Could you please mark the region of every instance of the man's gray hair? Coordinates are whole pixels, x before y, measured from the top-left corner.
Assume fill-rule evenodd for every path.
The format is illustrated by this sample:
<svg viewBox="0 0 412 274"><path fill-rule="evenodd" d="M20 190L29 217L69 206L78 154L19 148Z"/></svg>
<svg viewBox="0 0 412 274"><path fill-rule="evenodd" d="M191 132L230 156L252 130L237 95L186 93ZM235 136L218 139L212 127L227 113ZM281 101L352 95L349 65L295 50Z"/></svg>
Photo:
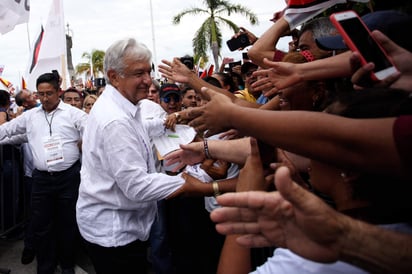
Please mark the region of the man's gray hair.
<svg viewBox="0 0 412 274"><path fill-rule="evenodd" d="M304 24L301 29L299 33L299 38L304 32L309 31L311 31L313 35L313 39L315 39L327 36L332 36L338 34L338 32L328 17L320 17L311 20Z"/></svg>
<svg viewBox="0 0 412 274"><path fill-rule="evenodd" d="M105 53L104 64L104 72L105 78L107 83L110 84L110 80L107 74L108 70L114 70L119 73L124 73L125 66L124 57L133 58L140 61L145 62L151 63L152 55L150 50L144 44L137 41L133 38L124 38L126 39L119 40L115 42L107 49Z"/></svg>

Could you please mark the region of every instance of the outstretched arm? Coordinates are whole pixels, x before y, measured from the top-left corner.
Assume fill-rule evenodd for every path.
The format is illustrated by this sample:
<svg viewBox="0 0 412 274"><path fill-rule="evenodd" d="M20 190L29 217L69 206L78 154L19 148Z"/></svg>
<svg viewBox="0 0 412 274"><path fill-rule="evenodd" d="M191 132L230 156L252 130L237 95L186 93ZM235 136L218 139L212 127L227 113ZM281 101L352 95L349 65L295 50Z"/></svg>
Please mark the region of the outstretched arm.
<svg viewBox="0 0 412 274"><path fill-rule="evenodd" d="M186 83L198 92L204 87L212 88L231 99L235 103L244 106L256 108L260 106L259 104L255 103L248 102L235 96L234 94L225 89L219 88L205 81L199 77L192 71L187 68L184 64L182 64L178 58L174 58L172 62L166 60L162 60L163 65L159 65L159 72L161 72L163 77L165 77L179 83Z"/></svg>
<svg viewBox="0 0 412 274"><path fill-rule="evenodd" d="M241 165L245 163L247 157L250 151L250 144L249 138L240 138L242 139L224 140L208 140L207 143L209 154L211 158L225 161ZM187 165L191 165L202 162L206 158L205 151L205 142L194 142L184 145L180 145L181 149L170 153L165 157L166 163L169 165L179 163L175 170L177 170Z"/></svg>
<svg viewBox="0 0 412 274"><path fill-rule="evenodd" d="M203 131L208 129L208 134L214 134L233 127L246 136L252 136L270 145L313 159L330 163L339 167L387 175L410 176L403 167L396 147L392 131L394 123L396 118L368 119L352 119L324 113L301 111L269 111L240 107L233 104L223 96L215 93L210 90L205 90L206 95L211 97L211 101L203 107L191 110L190 117L197 117L189 123L197 130Z"/></svg>
<svg viewBox="0 0 412 274"><path fill-rule="evenodd" d="M263 61L264 57L270 60L274 60L273 59L278 41L285 33L289 32L289 26L286 20L285 21L283 17L278 20L258 39L256 41L253 45L248 51L248 55L253 62L263 68L269 67Z"/></svg>
<svg viewBox="0 0 412 274"><path fill-rule="evenodd" d="M237 243L236 239L238 235L227 235L221 252L217 273L226 274L236 274L249 273L251 270L250 249L240 245ZM263 176L263 170L258 147L257 142L254 138L250 138L250 143L251 149L246 161L245 165L240 171L236 188L236 192L240 192L252 190L265 190L267 185Z"/></svg>
<svg viewBox="0 0 412 274"><path fill-rule="evenodd" d="M314 195L295 184L291 179L287 168L283 167L278 169L275 176L275 182L278 192L256 192L230 193L218 197L218 201L223 207L213 211L211 215L212 220L218 223L216 227L221 234L242 234L237 239L238 244L248 247L255 247L273 245L287 248L308 259L320 262L333 262L337 260L342 260L358 266L374 273L408 273L412 268L412 236L383 229L348 217L334 210Z"/></svg>
<svg viewBox="0 0 412 274"><path fill-rule="evenodd" d="M352 72L349 59L350 61L351 52L347 51L338 55L313 61L314 62L301 63L297 64L286 62L273 62L266 58L263 61L267 69L259 70L253 73L254 75L261 79L252 84L252 87L259 90L269 90L268 94L272 95L280 90L303 81L324 79L350 76Z"/></svg>
<svg viewBox="0 0 412 274"><path fill-rule="evenodd" d="M369 63L357 71L358 67L354 67L354 64L359 64L359 55L350 51L345 52L334 56L300 64L294 64L286 62L273 62L266 58L263 61L267 69L255 71L253 75L262 78L251 85L258 90L267 90L268 95L272 95L284 88L302 81L326 79L341 77L348 77L354 74L351 81L355 84L361 85L359 82L361 78L368 74L374 67L373 63ZM397 88L412 91L410 83L412 76L412 53L400 47L379 31L375 30L372 34L376 40L380 43L401 73L372 84L382 86L389 86L392 88Z"/></svg>

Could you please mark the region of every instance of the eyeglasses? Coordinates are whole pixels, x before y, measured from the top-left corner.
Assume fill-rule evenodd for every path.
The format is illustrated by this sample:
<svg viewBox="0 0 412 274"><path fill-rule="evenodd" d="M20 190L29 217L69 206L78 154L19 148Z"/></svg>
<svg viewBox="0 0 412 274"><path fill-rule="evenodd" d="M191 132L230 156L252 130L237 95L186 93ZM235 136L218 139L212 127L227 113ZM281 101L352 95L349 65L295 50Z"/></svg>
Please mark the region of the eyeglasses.
<svg viewBox="0 0 412 274"><path fill-rule="evenodd" d="M162 97L161 99L163 102L168 103L172 100L175 102L179 102L181 101L181 97L178 95L168 95L170 96Z"/></svg>

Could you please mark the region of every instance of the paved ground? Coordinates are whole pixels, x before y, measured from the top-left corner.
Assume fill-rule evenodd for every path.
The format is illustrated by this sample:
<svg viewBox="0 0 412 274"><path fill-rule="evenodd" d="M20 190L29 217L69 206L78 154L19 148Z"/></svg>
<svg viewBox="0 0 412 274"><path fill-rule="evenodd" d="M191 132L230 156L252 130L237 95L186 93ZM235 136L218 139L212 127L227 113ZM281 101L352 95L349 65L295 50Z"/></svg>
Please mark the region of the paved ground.
<svg viewBox="0 0 412 274"><path fill-rule="evenodd" d="M24 266L21 262L21 255L23 248L23 240L21 232L16 232L15 235L11 234L6 237L0 237L0 274L8 273L6 272L2 272L2 269L7 269L11 270L10 274L36 274L36 259L30 264ZM76 263L77 264L75 270L76 274L96 274L92 265L89 259L83 250L78 250L77 254ZM154 274L153 270L150 268L148 274ZM54 274L62 273L58 268Z"/></svg>
<svg viewBox="0 0 412 274"><path fill-rule="evenodd" d="M15 233L19 235L8 235L5 237L0 238L0 268L3 268L11 270L10 274L36 274L36 259L31 264L25 265L21 264L21 255L23 248L23 242L22 238L21 233ZM77 255L77 264L75 270L76 274L95 274L93 267L87 256L80 249ZM55 273L61 273L58 268ZM0 269L0 274L5 273Z"/></svg>

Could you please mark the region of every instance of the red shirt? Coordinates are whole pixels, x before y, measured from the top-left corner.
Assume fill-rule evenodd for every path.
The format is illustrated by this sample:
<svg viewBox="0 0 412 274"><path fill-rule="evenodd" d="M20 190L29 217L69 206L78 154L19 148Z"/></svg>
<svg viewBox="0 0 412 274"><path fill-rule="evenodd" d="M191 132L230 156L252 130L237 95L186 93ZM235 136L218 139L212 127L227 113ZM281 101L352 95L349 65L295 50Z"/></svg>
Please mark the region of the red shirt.
<svg viewBox="0 0 412 274"><path fill-rule="evenodd" d="M394 124L393 130L393 134L396 146L405 170L411 172L412 168L412 115L404 115L406 116L401 116L397 118Z"/></svg>

